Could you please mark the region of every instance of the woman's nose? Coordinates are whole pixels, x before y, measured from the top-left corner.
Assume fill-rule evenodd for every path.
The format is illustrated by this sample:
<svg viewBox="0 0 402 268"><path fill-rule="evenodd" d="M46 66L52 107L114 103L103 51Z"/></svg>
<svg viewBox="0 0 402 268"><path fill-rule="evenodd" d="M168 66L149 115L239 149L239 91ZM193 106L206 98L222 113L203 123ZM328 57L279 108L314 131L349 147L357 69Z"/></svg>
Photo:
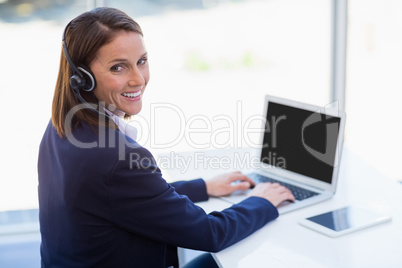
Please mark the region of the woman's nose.
<svg viewBox="0 0 402 268"><path fill-rule="evenodd" d="M137 86L144 85L145 81L144 77L142 73L138 68L134 68L130 76L130 78L129 83L128 81L129 86Z"/></svg>

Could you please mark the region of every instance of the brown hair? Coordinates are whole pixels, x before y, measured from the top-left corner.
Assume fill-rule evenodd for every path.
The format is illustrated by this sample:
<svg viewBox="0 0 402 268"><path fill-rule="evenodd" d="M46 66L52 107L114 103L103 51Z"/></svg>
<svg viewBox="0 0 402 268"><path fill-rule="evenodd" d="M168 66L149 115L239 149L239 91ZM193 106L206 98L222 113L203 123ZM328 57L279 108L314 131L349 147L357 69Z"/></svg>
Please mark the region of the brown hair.
<svg viewBox="0 0 402 268"><path fill-rule="evenodd" d="M114 37L119 30L131 31L143 35L141 28L134 20L125 13L117 9L113 8L102 7L91 10L80 15L70 22L65 31L65 40L71 60L76 66L83 65L88 66L95 57L99 49L104 45L112 41ZM58 135L62 137L67 135L65 123L68 113L78 106L81 102L75 95L70 85L69 80L73 74L62 49L61 54L59 72L55 88L52 106L52 122L57 131ZM76 109L70 123L72 128L76 127L82 122L86 122L94 126L99 126L99 115L88 109ZM79 91L83 98L89 103L99 103L93 92Z"/></svg>

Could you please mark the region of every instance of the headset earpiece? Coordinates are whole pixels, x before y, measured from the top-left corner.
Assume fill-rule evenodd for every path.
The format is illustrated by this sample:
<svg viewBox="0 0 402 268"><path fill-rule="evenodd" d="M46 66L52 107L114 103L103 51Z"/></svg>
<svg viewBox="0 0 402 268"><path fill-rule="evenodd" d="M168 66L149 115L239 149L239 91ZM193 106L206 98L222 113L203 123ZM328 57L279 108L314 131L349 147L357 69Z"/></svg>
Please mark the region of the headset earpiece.
<svg viewBox="0 0 402 268"><path fill-rule="evenodd" d="M77 92L81 89L82 89L85 84L85 81L79 76L81 75L73 74L69 81L70 83L71 88L76 92Z"/></svg>
<svg viewBox="0 0 402 268"><path fill-rule="evenodd" d="M79 73L73 74L71 78L70 79L70 85L73 90L77 92L81 90L88 92L92 91L96 86L96 81L93 74L89 68L83 65L80 65L77 69Z"/></svg>
<svg viewBox="0 0 402 268"><path fill-rule="evenodd" d="M86 66L84 65L80 65L77 69L83 73L82 77L84 78L82 79L84 83L82 85L80 89L85 90L83 91L89 92L93 90L96 86L96 81L94 75L90 69Z"/></svg>

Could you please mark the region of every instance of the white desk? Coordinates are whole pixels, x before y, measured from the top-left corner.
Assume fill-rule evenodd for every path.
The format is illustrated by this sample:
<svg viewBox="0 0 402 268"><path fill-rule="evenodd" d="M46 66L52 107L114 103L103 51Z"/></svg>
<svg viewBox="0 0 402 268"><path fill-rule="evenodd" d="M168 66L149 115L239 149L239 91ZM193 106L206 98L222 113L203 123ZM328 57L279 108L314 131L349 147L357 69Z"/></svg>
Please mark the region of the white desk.
<svg viewBox="0 0 402 268"><path fill-rule="evenodd" d="M361 267L402 267L402 185L386 177L348 150L344 150L337 193L333 199L305 208L282 215L276 220L270 223L252 235L236 244L214 255L221 266L226 268L241 267ZM306 228L298 224L298 220L310 216L333 209L339 208L346 205L354 205L371 208L392 215L393 221L337 238L331 238ZM217 161L222 158L233 159L235 154L248 154L248 150L222 150L203 152L196 156L192 153L174 154L188 159L192 158L199 164L193 164L184 170L174 170L169 168L168 172L172 179L189 179L197 177L207 177L234 169L243 169L235 162L226 165L227 159L220 163L226 170L221 169L216 165L202 165L201 158ZM198 203L205 211L220 210L231 205L218 199L211 199L209 202Z"/></svg>

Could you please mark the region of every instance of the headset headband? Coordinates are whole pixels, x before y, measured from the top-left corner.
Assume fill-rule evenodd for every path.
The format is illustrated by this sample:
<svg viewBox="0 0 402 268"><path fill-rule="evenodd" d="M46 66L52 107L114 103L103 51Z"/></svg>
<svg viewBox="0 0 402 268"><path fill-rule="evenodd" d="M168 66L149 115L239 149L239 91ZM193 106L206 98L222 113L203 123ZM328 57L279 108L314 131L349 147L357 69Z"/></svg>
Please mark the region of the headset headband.
<svg viewBox="0 0 402 268"><path fill-rule="evenodd" d="M73 74L76 74L82 77L82 75L80 71L77 68L73 62L69 54L65 38L67 29L71 25L72 21L70 21L66 26L63 32L62 41L62 45L64 54L69 65L73 72Z"/></svg>

